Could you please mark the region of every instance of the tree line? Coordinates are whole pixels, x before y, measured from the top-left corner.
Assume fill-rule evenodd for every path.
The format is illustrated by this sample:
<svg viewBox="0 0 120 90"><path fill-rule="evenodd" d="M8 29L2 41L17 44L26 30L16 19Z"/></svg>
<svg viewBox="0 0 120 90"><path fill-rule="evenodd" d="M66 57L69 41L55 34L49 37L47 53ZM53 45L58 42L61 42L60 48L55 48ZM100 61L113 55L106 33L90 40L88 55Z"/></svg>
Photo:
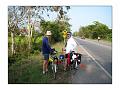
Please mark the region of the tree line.
<svg viewBox="0 0 120 90"><path fill-rule="evenodd" d="M58 42L63 40L62 31L65 30L70 31L70 26L72 26L68 23L69 19L69 16L68 18L67 13L70 8L69 6L9 6L8 9L8 56L9 62L11 59L15 59L19 58L20 59L30 55L31 51L34 54L35 51L39 52L39 50L41 46L42 42L42 38L45 34L47 30L50 30L52 33L51 42L54 43ZM46 15L49 19L50 18L50 14L48 13L53 13L53 12L57 14L57 18L53 21L47 21L45 17L42 15Z"/></svg>
<svg viewBox="0 0 120 90"><path fill-rule="evenodd" d="M101 37L101 39L112 41L112 29L109 29L107 25L104 24L99 22L100 21L94 21L92 24L85 26L80 27L78 32L74 32L74 35L77 36L83 37L87 38L96 39L99 37L97 36Z"/></svg>

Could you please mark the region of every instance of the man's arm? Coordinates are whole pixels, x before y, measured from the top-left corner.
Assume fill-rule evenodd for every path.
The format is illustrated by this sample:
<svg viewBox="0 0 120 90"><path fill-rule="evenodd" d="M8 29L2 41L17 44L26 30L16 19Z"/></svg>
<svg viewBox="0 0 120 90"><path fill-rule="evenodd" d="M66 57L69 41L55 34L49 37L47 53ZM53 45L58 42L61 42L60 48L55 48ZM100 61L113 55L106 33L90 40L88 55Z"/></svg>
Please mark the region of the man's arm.
<svg viewBox="0 0 120 90"><path fill-rule="evenodd" d="M48 42L48 40L47 38L45 42L46 44L47 49L48 47L49 53L51 50L51 48Z"/></svg>

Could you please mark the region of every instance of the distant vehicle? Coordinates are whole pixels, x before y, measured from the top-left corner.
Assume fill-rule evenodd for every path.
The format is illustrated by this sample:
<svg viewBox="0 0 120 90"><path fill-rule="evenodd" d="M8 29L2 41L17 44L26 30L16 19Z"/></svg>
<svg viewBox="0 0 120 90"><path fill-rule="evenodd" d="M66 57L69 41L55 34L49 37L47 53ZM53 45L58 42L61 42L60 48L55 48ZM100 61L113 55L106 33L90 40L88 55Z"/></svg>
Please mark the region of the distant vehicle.
<svg viewBox="0 0 120 90"><path fill-rule="evenodd" d="M85 39L84 35L83 37L82 35L81 39Z"/></svg>

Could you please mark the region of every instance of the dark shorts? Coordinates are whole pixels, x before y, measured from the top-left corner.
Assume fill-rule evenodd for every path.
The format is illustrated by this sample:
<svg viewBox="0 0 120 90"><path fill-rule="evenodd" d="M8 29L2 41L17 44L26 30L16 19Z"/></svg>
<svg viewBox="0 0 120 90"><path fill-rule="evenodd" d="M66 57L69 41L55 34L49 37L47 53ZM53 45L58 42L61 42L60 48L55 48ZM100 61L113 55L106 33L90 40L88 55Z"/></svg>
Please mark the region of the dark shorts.
<svg viewBox="0 0 120 90"><path fill-rule="evenodd" d="M49 54L43 54L44 58L44 60L49 60Z"/></svg>

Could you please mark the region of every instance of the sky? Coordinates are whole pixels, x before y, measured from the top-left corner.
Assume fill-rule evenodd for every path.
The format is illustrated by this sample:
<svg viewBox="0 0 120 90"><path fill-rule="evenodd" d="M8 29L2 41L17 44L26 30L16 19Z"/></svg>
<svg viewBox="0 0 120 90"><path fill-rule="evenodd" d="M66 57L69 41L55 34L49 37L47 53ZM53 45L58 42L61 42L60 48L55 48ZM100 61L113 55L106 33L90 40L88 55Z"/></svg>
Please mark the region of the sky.
<svg viewBox="0 0 120 90"><path fill-rule="evenodd" d="M81 26L85 26L93 23L93 21L98 21L104 24L105 24L110 28L112 28L112 7L110 6L72 6L68 13L68 16L71 18L70 21L69 21L72 26L71 28L72 32L78 31L80 27Z"/></svg>
<svg viewBox="0 0 120 90"><path fill-rule="evenodd" d="M94 21L99 21L101 23L106 24L111 30L112 26L112 7L110 6L70 6L71 8L68 12L67 14L69 18L71 18L69 22L72 26L71 27L72 32L78 31L81 26L85 26L91 24L93 24ZM58 16L54 13L51 13L50 15L50 19L55 20L56 18L54 17Z"/></svg>
<svg viewBox="0 0 120 90"><path fill-rule="evenodd" d="M85 26L88 25L93 24L94 21L99 21L101 23L106 24L111 30L112 28L112 6L69 6L71 7L67 13L68 17L70 18L69 22L72 26L71 27L72 33L76 31L79 31L79 29L81 26ZM48 18L47 14L40 15L44 17L44 19L48 21L48 20L52 21L56 19L57 17L57 13L55 12L48 12L49 16Z"/></svg>

